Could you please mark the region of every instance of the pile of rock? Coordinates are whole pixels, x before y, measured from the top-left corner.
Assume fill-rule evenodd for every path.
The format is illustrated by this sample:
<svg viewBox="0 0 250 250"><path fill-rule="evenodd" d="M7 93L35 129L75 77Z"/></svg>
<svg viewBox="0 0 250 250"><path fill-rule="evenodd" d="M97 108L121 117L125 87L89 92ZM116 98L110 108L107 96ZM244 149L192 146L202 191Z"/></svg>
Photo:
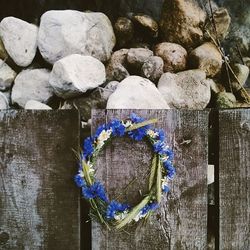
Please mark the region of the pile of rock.
<svg viewBox="0 0 250 250"><path fill-rule="evenodd" d="M110 57L116 41L112 26L108 18L103 13L85 13L77 11L66 10L64 11L50 11L45 13L41 19L40 28L34 25L13 17L7 17L2 20L0 24L0 36L1 40L0 49L0 90L6 94L0 96L1 100L1 108L5 108L13 105L23 108L32 108L32 104L37 108L51 108L44 105L49 103L56 97L65 100L70 98L74 98L88 91L96 88L106 82L106 74L103 62L107 61ZM35 63L38 54L48 63L46 68L37 67ZM9 66L12 65L18 72L18 74ZM39 107L38 102L41 103Z"/></svg>
<svg viewBox="0 0 250 250"><path fill-rule="evenodd" d="M107 16L102 13L73 11L74 10L54 11L48 11L42 15L39 27L14 17L5 17L0 24L0 108L4 109L13 107L31 109L58 109L78 108L82 114L83 120L87 121L90 117L90 111L92 107L116 109L120 108L153 109L181 108L202 109L209 107L216 107L220 108L231 107L247 106L242 88L246 82L249 74L249 60L245 57L245 64L231 64L229 71L225 66L225 57L222 50L215 44L215 40L223 41L228 34L231 20L227 10L214 5L213 17L215 22L210 22L211 17L194 0L174 0L165 2L162 9L162 16L159 23L148 15L129 13L123 17L119 17L113 26ZM231 67L235 73L230 72ZM216 25L216 33L213 26Z"/></svg>

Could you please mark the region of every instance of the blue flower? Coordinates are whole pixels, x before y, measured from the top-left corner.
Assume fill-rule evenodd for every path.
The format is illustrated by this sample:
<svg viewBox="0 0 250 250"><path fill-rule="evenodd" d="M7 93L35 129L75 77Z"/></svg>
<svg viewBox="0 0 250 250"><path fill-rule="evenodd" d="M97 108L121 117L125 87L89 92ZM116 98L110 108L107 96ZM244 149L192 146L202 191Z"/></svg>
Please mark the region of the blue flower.
<svg viewBox="0 0 250 250"><path fill-rule="evenodd" d="M163 165L165 168L167 170L173 167L173 165L171 161L167 160L163 162Z"/></svg>
<svg viewBox="0 0 250 250"><path fill-rule="evenodd" d="M150 211L153 211L157 209L158 207L159 209L159 204L155 202L151 203L149 203L142 208L141 211L141 215L145 215L146 214Z"/></svg>
<svg viewBox="0 0 250 250"><path fill-rule="evenodd" d="M107 202L108 202L108 198L107 198L105 190L103 186L100 182L95 182L95 183L88 187L89 186L83 186L82 189L82 193L83 195L86 199L99 198L104 201Z"/></svg>
<svg viewBox="0 0 250 250"><path fill-rule="evenodd" d="M145 121L145 119L136 115L135 113L132 113L130 116L131 121L134 123L139 123Z"/></svg>
<svg viewBox="0 0 250 250"><path fill-rule="evenodd" d="M86 183L83 179L79 174L78 174L74 176L74 180L76 184L78 187L82 187L86 185Z"/></svg>
<svg viewBox="0 0 250 250"><path fill-rule="evenodd" d="M139 141L144 140L142 139L146 136L147 132L147 129L145 127L141 127L143 128L136 129L128 132L129 137L137 141Z"/></svg>
<svg viewBox="0 0 250 250"><path fill-rule="evenodd" d="M150 127L150 125L146 125L142 127L128 132L129 137L130 137L135 140L138 141L144 140L142 139L147 135L147 131ZM144 121L145 121L145 119L140 117L133 113L132 113L130 117L131 121L134 123L140 123Z"/></svg>
<svg viewBox="0 0 250 250"><path fill-rule="evenodd" d="M91 137L87 137L84 141L83 148L83 154L85 158L92 156L94 149L93 143L93 139Z"/></svg>
<svg viewBox="0 0 250 250"><path fill-rule="evenodd" d="M167 177L172 180L176 173L176 169L172 166L172 168L169 168L167 171Z"/></svg>
<svg viewBox="0 0 250 250"><path fill-rule="evenodd" d="M176 173L176 170L171 161L167 160L168 161L164 161L163 164L165 168L167 173L167 177L170 179L174 179L173 178Z"/></svg>
<svg viewBox="0 0 250 250"><path fill-rule="evenodd" d="M112 128L112 134L115 136L120 136L120 137L124 135L125 133L126 128L125 127L122 123L122 122L116 119L113 120L113 122L112 120L108 126L111 130Z"/></svg>
<svg viewBox="0 0 250 250"><path fill-rule="evenodd" d="M153 144L154 152L161 154L164 154L165 153L166 145L163 141L158 141Z"/></svg>
<svg viewBox="0 0 250 250"><path fill-rule="evenodd" d="M109 219L113 219L117 211L118 212L123 212L128 209L129 209L130 206L129 205L120 203L115 201L111 201L107 208L106 213L106 218Z"/></svg>
<svg viewBox="0 0 250 250"><path fill-rule="evenodd" d="M99 126L98 127L96 130L94 138L95 137L96 140L98 138L102 131L106 129L106 128L105 124L103 124Z"/></svg>
<svg viewBox="0 0 250 250"><path fill-rule="evenodd" d="M159 134L158 135L156 138L156 140L158 140L164 142L165 138L165 133L163 129L154 129L154 132Z"/></svg>
<svg viewBox="0 0 250 250"><path fill-rule="evenodd" d="M174 156L174 154L172 150L168 147L167 146L163 141L158 141L156 142L155 142L153 146L154 150L154 152L158 153L159 154L168 156L168 158L170 161L173 160Z"/></svg>
<svg viewBox="0 0 250 250"><path fill-rule="evenodd" d="M162 190L164 193L168 193L170 189L169 188L167 185L164 185L162 189Z"/></svg>
<svg viewBox="0 0 250 250"><path fill-rule="evenodd" d="M164 154L166 154L167 155L169 160L172 161L174 157L174 153L170 148L166 148Z"/></svg>

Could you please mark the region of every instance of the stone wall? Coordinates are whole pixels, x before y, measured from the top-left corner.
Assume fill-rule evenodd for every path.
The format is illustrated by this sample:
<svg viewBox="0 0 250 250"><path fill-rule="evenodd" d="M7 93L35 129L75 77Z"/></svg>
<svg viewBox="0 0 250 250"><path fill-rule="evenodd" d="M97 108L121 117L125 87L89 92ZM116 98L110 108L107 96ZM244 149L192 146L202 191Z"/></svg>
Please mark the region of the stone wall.
<svg viewBox="0 0 250 250"><path fill-rule="evenodd" d="M0 100L1 108L54 109L79 108L86 123L90 117L90 111L92 107L105 108L178 108L201 109L208 107L227 108L248 107L250 102L248 90L242 87L248 87L247 79L249 74L250 58L249 12L250 4L241 1L234 5L233 1L227 0L211 3L212 11L207 1L196 0L179 0L165 1L161 0L115 1L108 0L104 1L17 1L9 0L1 10L0 35ZM50 11L48 9L63 9Z"/></svg>

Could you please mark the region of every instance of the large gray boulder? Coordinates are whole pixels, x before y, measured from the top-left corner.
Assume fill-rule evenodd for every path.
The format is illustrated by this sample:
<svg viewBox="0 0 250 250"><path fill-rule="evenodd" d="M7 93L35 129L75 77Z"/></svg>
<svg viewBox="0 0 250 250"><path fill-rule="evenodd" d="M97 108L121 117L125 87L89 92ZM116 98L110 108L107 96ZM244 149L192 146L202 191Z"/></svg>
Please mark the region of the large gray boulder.
<svg viewBox="0 0 250 250"><path fill-rule="evenodd" d="M0 89L1 91L5 91L11 87L13 83L16 76L16 72L5 63L4 61L0 59Z"/></svg>
<svg viewBox="0 0 250 250"><path fill-rule="evenodd" d="M160 92L163 96L165 100L171 108L180 108L199 109L203 109L206 107L210 100L211 95L210 91L210 87L211 81L206 79L206 76L205 72L197 69L198 70L191 70L180 72L176 74L172 73L164 73L161 77L158 84L158 88Z"/></svg>
<svg viewBox="0 0 250 250"><path fill-rule="evenodd" d="M38 44L41 54L45 60L53 64L60 59L71 54L75 54L90 55L102 61L106 61L110 58L112 50L115 45L116 40L112 26L107 16L102 13L84 13L79 11L69 10L65 10L63 11L49 11L43 14L41 18L38 40Z"/></svg>
<svg viewBox="0 0 250 250"><path fill-rule="evenodd" d="M156 87L152 82L147 79L137 76L129 76L118 84L117 88L114 93L110 95L107 105L107 109L168 109L169 107L167 103Z"/></svg>
<svg viewBox="0 0 250 250"><path fill-rule="evenodd" d="M65 99L78 96L86 92L99 86L105 82L106 76L105 67L102 62L91 56L83 56L78 54L74 54L61 59L54 64L49 81L53 89L55 94L60 97Z"/></svg>
<svg viewBox="0 0 250 250"><path fill-rule="evenodd" d="M9 55L17 65L24 67L30 65L34 58L36 54L37 45L37 41L38 27L34 25L17 18L13 17L6 17L1 21L0 26L0 37L3 43L6 50Z"/></svg>
<svg viewBox="0 0 250 250"><path fill-rule="evenodd" d="M53 90L49 83L49 78L50 72L46 69L27 69L18 74L14 82L14 84L12 90L11 98L13 104L18 104L19 106L24 108L26 104L29 100L35 100L44 103L48 103L48 101L52 98L53 94Z"/></svg>

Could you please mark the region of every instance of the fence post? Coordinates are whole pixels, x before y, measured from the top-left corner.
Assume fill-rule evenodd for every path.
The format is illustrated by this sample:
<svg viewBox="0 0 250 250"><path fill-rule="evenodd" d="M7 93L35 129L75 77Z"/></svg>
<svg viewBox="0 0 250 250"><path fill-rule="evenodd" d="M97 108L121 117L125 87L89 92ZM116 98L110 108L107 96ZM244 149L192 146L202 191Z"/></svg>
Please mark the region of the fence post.
<svg viewBox="0 0 250 250"><path fill-rule="evenodd" d="M245 250L250 249L250 109L241 109L239 110L229 110L219 111L219 183L219 249L223 250L229 249L238 250Z"/></svg>
<svg viewBox="0 0 250 250"><path fill-rule="evenodd" d="M172 249L206 249L207 245L207 176L208 154L208 119L209 111L161 110L134 110L134 112L146 118L158 118L157 127L163 128L167 133L169 139L169 143L173 145L176 157L175 163L177 170L177 175L171 186L171 191L167 198L162 201L160 211L149 220L148 224L142 227L139 225L131 227L128 232L117 232L109 231L95 222L92 223L92 250L122 250L126 249L149 250L155 249L159 250ZM101 154L98 159L96 165L98 178L103 181L111 198L119 196L120 201L127 201L133 204L141 199L140 190L142 194L146 192L147 176L152 155L150 148L143 142L132 142L127 138L119 139L114 140ZM104 123L112 118L119 118L123 119L128 117L132 110L94 110L92 113L92 133L100 123ZM132 180L134 180L133 184L124 193L124 187Z"/></svg>
<svg viewBox="0 0 250 250"><path fill-rule="evenodd" d="M72 149L78 149L79 145L79 117L77 112L71 110L69 111L1 111L0 114L0 249L10 250L31 249L41 249L52 250L56 249L65 250L75 250L80 249L79 208L79 194L73 183L72 177L76 171L76 161Z"/></svg>

